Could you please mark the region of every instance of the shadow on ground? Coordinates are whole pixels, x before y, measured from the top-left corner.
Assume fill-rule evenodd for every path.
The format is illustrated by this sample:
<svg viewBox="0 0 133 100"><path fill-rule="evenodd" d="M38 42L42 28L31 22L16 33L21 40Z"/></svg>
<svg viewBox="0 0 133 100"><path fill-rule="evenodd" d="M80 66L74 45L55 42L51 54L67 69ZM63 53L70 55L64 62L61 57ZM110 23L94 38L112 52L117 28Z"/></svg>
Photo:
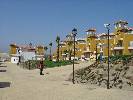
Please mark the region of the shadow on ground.
<svg viewBox="0 0 133 100"><path fill-rule="evenodd" d="M0 70L0 72L6 72L6 70Z"/></svg>
<svg viewBox="0 0 133 100"><path fill-rule="evenodd" d="M9 82L0 82L0 88L3 88L10 87L11 83Z"/></svg>
<svg viewBox="0 0 133 100"><path fill-rule="evenodd" d="M0 66L1 67L8 67L6 66Z"/></svg>

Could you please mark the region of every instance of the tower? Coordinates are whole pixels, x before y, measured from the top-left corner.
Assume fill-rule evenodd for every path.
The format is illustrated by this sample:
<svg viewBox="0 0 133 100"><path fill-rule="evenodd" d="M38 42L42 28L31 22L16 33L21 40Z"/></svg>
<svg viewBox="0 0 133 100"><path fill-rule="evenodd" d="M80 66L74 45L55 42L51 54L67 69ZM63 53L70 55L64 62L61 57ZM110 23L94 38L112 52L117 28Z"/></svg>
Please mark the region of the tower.
<svg viewBox="0 0 133 100"><path fill-rule="evenodd" d="M85 57L92 59L91 58L93 59L96 52L96 37L97 39L96 33L96 29L95 28L91 28L86 31L87 33L87 41L86 39L87 44L86 48L86 52L84 52Z"/></svg>
<svg viewBox="0 0 133 100"><path fill-rule="evenodd" d="M128 32L128 23L129 22L120 20L114 23L115 27L115 34L118 35L122 33L124 33Z"/></svg>
<svg viewBox="0 0 133 100"><path fill-rule="evenodd" d="M96 44L96 40L95 39L97 38L96 33L96 29L95 28L91 28L86 31L87 33L87 46L88 46L90 51L95 51Z"/></svg>

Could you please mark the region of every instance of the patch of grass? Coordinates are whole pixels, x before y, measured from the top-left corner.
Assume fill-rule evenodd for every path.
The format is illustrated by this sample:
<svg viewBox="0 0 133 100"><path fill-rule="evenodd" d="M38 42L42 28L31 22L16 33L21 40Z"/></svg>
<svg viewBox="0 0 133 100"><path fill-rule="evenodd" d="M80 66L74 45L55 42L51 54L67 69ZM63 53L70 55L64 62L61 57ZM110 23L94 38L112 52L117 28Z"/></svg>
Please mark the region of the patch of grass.
<svg viewBox="0 0 133 100"><path fill-rule="evenodd" d="M53 61L45 60L44 63L47 68L57 67L62 66L69 65L73 63L70 61L63 61L55 62Z"/></svg>

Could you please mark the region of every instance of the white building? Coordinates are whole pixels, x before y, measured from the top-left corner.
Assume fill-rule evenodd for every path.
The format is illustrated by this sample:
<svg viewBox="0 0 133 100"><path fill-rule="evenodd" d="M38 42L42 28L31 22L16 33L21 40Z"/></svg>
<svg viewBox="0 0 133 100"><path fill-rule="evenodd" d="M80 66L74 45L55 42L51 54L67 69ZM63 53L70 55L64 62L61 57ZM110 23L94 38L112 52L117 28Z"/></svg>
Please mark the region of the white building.
<svg viewBox="0 0 133 100"><path fill-rule="evenodd" d="M20 46L17 45L15 49L16 49L16 53L14 54L10 54L11 58L11 62L13 63L24 62L30 60L38 60L38 55L36 53L36 47L33 47L32 44L28 44L30 45L18 45ZM44 57L44 55L39 55L39 57L42 56L40 57Z"/></svg>
<svg viewBox="0 0 133 100"><path fill-rule="evenodd" d="M14 56L12 53L11 58L11 62L17 64L19 61L19 56L15 54Z"/></svg>

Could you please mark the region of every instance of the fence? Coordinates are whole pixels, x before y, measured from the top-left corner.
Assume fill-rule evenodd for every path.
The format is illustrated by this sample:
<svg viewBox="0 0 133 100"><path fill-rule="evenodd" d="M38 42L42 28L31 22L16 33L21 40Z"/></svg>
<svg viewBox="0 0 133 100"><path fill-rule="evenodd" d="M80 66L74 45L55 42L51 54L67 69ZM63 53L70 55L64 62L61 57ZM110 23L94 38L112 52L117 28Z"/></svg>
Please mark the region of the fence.
<svg viewBox="0 0 133 100"><path fill-rule="evenodd" d="M35 60L27 60L29 61L22 62L20 63L20 67L25 69L34 70L32 69L37 69L39 67L37 67L39 62Z"/></svg>

